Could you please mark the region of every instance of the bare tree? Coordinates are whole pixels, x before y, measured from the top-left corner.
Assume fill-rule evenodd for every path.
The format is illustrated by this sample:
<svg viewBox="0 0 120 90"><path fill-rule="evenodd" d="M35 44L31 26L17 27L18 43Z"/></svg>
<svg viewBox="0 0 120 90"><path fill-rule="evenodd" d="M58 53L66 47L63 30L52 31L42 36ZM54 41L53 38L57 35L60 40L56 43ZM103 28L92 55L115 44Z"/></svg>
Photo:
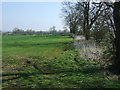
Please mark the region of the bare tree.
<svg viewBox="0 0 120 90"><path fill-rule="evenodd" d="M79 10L76 6L76 3L70 2L65 2L61 3L63 4L62 12L65 13L63 15L64 21L65 19L65 24L69 27L70 31L70 33L76 34L78 29L78 27L80 20L80 14Z"/></svg>
<svg viewBox="0 0 120 90"><path fill-rule="evenodd" d="M108 8L104 6L104 4L100 2L101 3L87 2L75 2L73 3L69 2L65 2L64 5L66 7L63 7L64 16L66 24L67 25L69 26L70 30L70 32L76 34L77 31L82 28L85 36L86 40L89 40L90 38L90 30L95 23L98 18L104 10L108 9Z"/></svg>
<svg viewBox="0 0 120 90"><path fill-rule="evenodd" d="M120 73L120 2L115 2L114 5L113 12L113 16L116 30L115 31L115 40L116 54L116 63L115 63L118 70L119 75Z"/></svg>
<svg viewBox="0 0 120 90"><path fill-rule="evenodd" d="M115 56L116 54L115 62L115 66L118 72L119 75L120 73L120 0L118 3L117 1L113 3L107 2L104 3L107 5L107 6L112 8L113 10L113 15L114 23L115 27L113 27L114 29L115 37L114 41L115 49Z"/></svg>

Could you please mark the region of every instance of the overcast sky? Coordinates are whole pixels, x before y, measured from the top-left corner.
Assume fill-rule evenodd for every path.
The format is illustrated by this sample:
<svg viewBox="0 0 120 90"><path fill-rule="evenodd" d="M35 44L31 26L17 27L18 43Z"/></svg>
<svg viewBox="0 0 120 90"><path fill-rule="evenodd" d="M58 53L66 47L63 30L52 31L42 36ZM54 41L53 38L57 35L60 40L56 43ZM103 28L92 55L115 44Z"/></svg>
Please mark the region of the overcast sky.
<svg viewBox="0 0 120 90"><path fill-rule="evenodd" d="M61 11L62 5L61 7L61 2L3 2L2 5L2 18L3 22L2 23L3 25L2 30L4 31L8 31L9 29L9 31L13 30L13 28L17 27L21 29L28 30L26 29L41 30L45 30L43 31L49 30L50 27L55 26L56 26L56 30L57 28L58 30L63 28L64 27L63 20L64 19L60 18L62 12Z"/></svg>

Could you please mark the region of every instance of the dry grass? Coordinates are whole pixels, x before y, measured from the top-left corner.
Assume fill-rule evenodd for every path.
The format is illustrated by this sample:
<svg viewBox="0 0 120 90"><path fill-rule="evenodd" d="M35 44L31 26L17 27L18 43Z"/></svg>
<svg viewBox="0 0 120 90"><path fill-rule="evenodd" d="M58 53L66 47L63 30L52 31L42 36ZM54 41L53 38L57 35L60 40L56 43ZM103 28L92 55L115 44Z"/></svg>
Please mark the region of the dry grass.
<svg viewBox="0 0 120 90"><path fill-rule="evenodd" d="M74 45L77 50L79 50L80 55L86 60L99 60L101 56L102 52L103 51L101 47L96 44L93 40L88 40L87 42L83 36L76 36L74 41Z"/></svg>

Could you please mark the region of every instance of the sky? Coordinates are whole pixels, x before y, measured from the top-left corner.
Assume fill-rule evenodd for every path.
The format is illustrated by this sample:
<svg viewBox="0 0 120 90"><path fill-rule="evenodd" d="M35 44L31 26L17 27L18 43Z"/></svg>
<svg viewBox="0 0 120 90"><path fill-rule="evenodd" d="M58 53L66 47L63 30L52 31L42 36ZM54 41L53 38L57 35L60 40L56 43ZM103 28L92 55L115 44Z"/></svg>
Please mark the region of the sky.
<svg viewBox="0 0 120 90"><path fill-rule="evenodd" d="M64 27L63 20L61 17L62 11L61 13L61 9L62 7L61 2L2 2L2 30L5 31L12 31L15 27L25 30L29 29L36 30L40 30L45 31L49 30L50 27L55 26L57 30L59 30L63 28Z"/></svg>
<svg viewBox="0 0 120 90"><path fill-rule="evenodd" d="M2 3L0 1L0 30L2 30Z"/></svg>

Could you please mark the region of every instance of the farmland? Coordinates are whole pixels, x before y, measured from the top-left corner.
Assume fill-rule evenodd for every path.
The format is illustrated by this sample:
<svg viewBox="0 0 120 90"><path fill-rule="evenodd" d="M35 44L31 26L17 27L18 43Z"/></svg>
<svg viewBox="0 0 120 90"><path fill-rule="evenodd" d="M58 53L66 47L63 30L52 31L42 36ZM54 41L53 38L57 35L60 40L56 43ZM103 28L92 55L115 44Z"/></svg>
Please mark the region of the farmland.
<svg viewBox="0 0 120 90"><path fill-rule="evenodd" d="M2 67L3 73L2 81L3 79L3 88L90 88L107 87L112 88L116 88L120 87L120 82L116 80L116 76L112 77L110 76L106 77L105 73L104 75L105 70L101 67L99 62L91 61L92 60L86 61L82 58L82 57L78 55L78 51L74 49L73 44L73 40L74 39L69 36L65 35L11 35L5 36L3 36L3 40L2 42L3 46L2 55L3 53L2 59L3 57L2 63L3 63Z"/></svg>

